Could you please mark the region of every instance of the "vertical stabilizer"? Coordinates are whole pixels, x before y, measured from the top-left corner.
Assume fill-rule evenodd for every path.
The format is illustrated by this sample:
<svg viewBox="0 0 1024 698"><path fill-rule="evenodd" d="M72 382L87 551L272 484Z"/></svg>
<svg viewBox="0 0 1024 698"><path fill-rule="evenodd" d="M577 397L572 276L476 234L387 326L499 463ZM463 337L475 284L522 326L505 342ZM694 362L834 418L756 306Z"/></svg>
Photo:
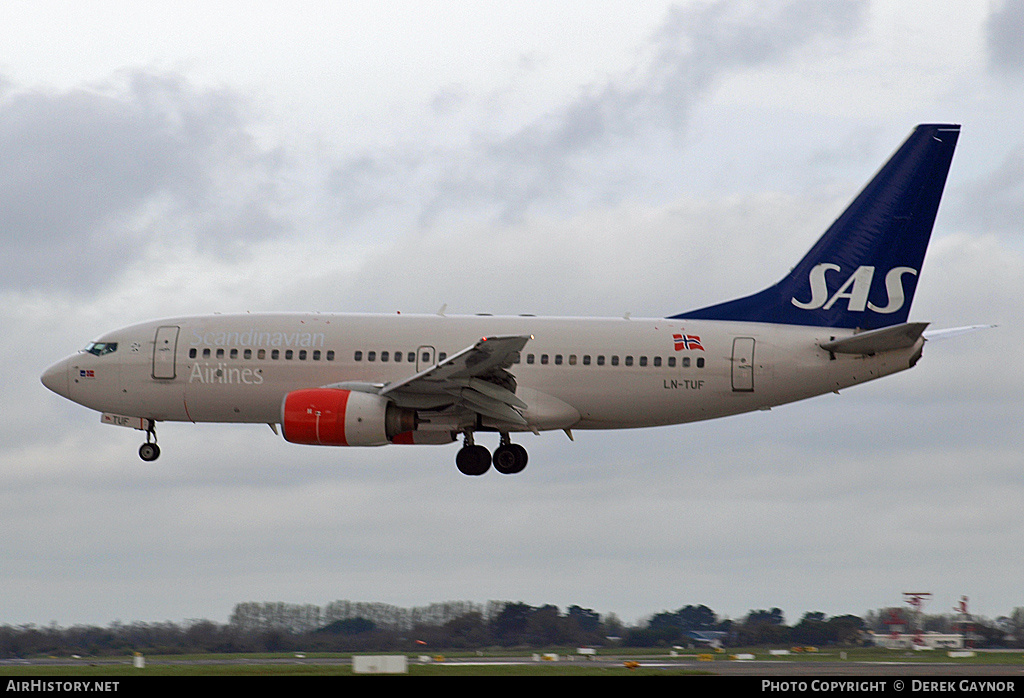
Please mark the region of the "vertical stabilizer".
<svg viewBox="0 0 1024 698"><path fill-rule="evenodd" d="M871 329L906 323L960 129L959 125L947 124L920 124L793 270L780 283L753 295L674 316L680 319L705 319L851 328Z"/></svg>

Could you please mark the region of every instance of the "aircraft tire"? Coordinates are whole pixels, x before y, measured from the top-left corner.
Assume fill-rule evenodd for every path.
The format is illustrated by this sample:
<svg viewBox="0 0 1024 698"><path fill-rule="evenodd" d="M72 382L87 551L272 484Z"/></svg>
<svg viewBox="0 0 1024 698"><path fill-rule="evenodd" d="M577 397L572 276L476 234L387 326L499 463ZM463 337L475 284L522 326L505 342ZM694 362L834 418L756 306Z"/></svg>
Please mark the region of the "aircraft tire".
<svg viewBox="0 0 1024 698"><path fill-rule="evenodd" d="M139 455L142 460L148 462L156 461L160 454L160 450L158 445L154 443L143 443L139 449Z"/></svg>
<svg viewBox="0 0 1024 698"><path fill-rule="evenodd" d="M499 447L495 452L493 456L493 465L498 472L504 474L515 474L521 472L526 466L528 459L528 455L525 448L518 444L506 444Z"/></svg>
<svg viewBox="0 0 1024 698"><path fill-rule="evenodd" d="M456 459L457 467L463 474L473 476L483 475L490 468L491 462L491 456L489 452L485 447L477 445L463 447L457 454Z"/></svg>

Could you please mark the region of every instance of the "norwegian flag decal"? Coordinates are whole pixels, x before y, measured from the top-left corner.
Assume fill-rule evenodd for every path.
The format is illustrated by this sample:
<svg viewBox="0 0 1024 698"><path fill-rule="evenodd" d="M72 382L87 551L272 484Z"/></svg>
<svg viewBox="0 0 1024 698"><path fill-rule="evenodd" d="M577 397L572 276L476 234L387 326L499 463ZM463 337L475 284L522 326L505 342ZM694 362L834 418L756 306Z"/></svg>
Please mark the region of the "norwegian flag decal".
<svg viewBox="0 0 1024 698"><path fill-rule="evenodd" d="M692 335L674 334L673 336L676 351L687 350L697 350L704 351L699 335Z"/></svg>

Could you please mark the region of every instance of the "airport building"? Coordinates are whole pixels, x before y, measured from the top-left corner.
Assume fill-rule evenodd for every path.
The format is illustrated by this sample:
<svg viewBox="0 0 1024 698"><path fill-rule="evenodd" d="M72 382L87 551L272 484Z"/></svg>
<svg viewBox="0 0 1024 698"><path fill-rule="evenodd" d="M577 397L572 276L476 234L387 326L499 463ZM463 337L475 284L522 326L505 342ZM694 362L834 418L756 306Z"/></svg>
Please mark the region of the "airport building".
<svg viewBox="0 0 1024 698"><path fill-rule="evenodd" d="M960 634L953 634L932 632L916 633L892 633L884 634L871 632L870 636L874 645L890 649L960 649L964 647L964 637Z"/></svg>

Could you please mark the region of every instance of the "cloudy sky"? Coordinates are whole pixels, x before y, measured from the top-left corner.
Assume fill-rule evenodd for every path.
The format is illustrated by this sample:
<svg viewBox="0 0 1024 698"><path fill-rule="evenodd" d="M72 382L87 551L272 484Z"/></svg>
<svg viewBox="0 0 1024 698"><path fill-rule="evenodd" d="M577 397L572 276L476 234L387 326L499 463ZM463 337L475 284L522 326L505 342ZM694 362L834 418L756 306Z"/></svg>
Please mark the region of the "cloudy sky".
<svg viewBox="0 0 1024 698"><path fill-rule="evenodd" d="M630 620L693 603L732 617L777 605L793 623L805 612L854 613L900 603L903 591L931 591L930 612L946 612L965 594L974 612L995 617L1024 604L1021 318L1024 277L1024 3L1014 2L790 1L335 2L235 3L7 2L0 30L0 299L4 415L0 435L0 624L226 619L239 600L315 603L347 598L409 606L451 599L577 604ZM918 122L961 122L963 129L911 317L941 327L994 322L999 328L931 345L913 372L772 411L658 430L525 436L531 465L518 477L459 475L453 463L456 447L325 449L288 445L265 426L161 425L161 460L145 465L136 456L140 433L100 425L98 415L46 391L37 379L44 368L109 329L164 315L269 310L495 313L664 316L759 290L787 272Z"/></svg>

